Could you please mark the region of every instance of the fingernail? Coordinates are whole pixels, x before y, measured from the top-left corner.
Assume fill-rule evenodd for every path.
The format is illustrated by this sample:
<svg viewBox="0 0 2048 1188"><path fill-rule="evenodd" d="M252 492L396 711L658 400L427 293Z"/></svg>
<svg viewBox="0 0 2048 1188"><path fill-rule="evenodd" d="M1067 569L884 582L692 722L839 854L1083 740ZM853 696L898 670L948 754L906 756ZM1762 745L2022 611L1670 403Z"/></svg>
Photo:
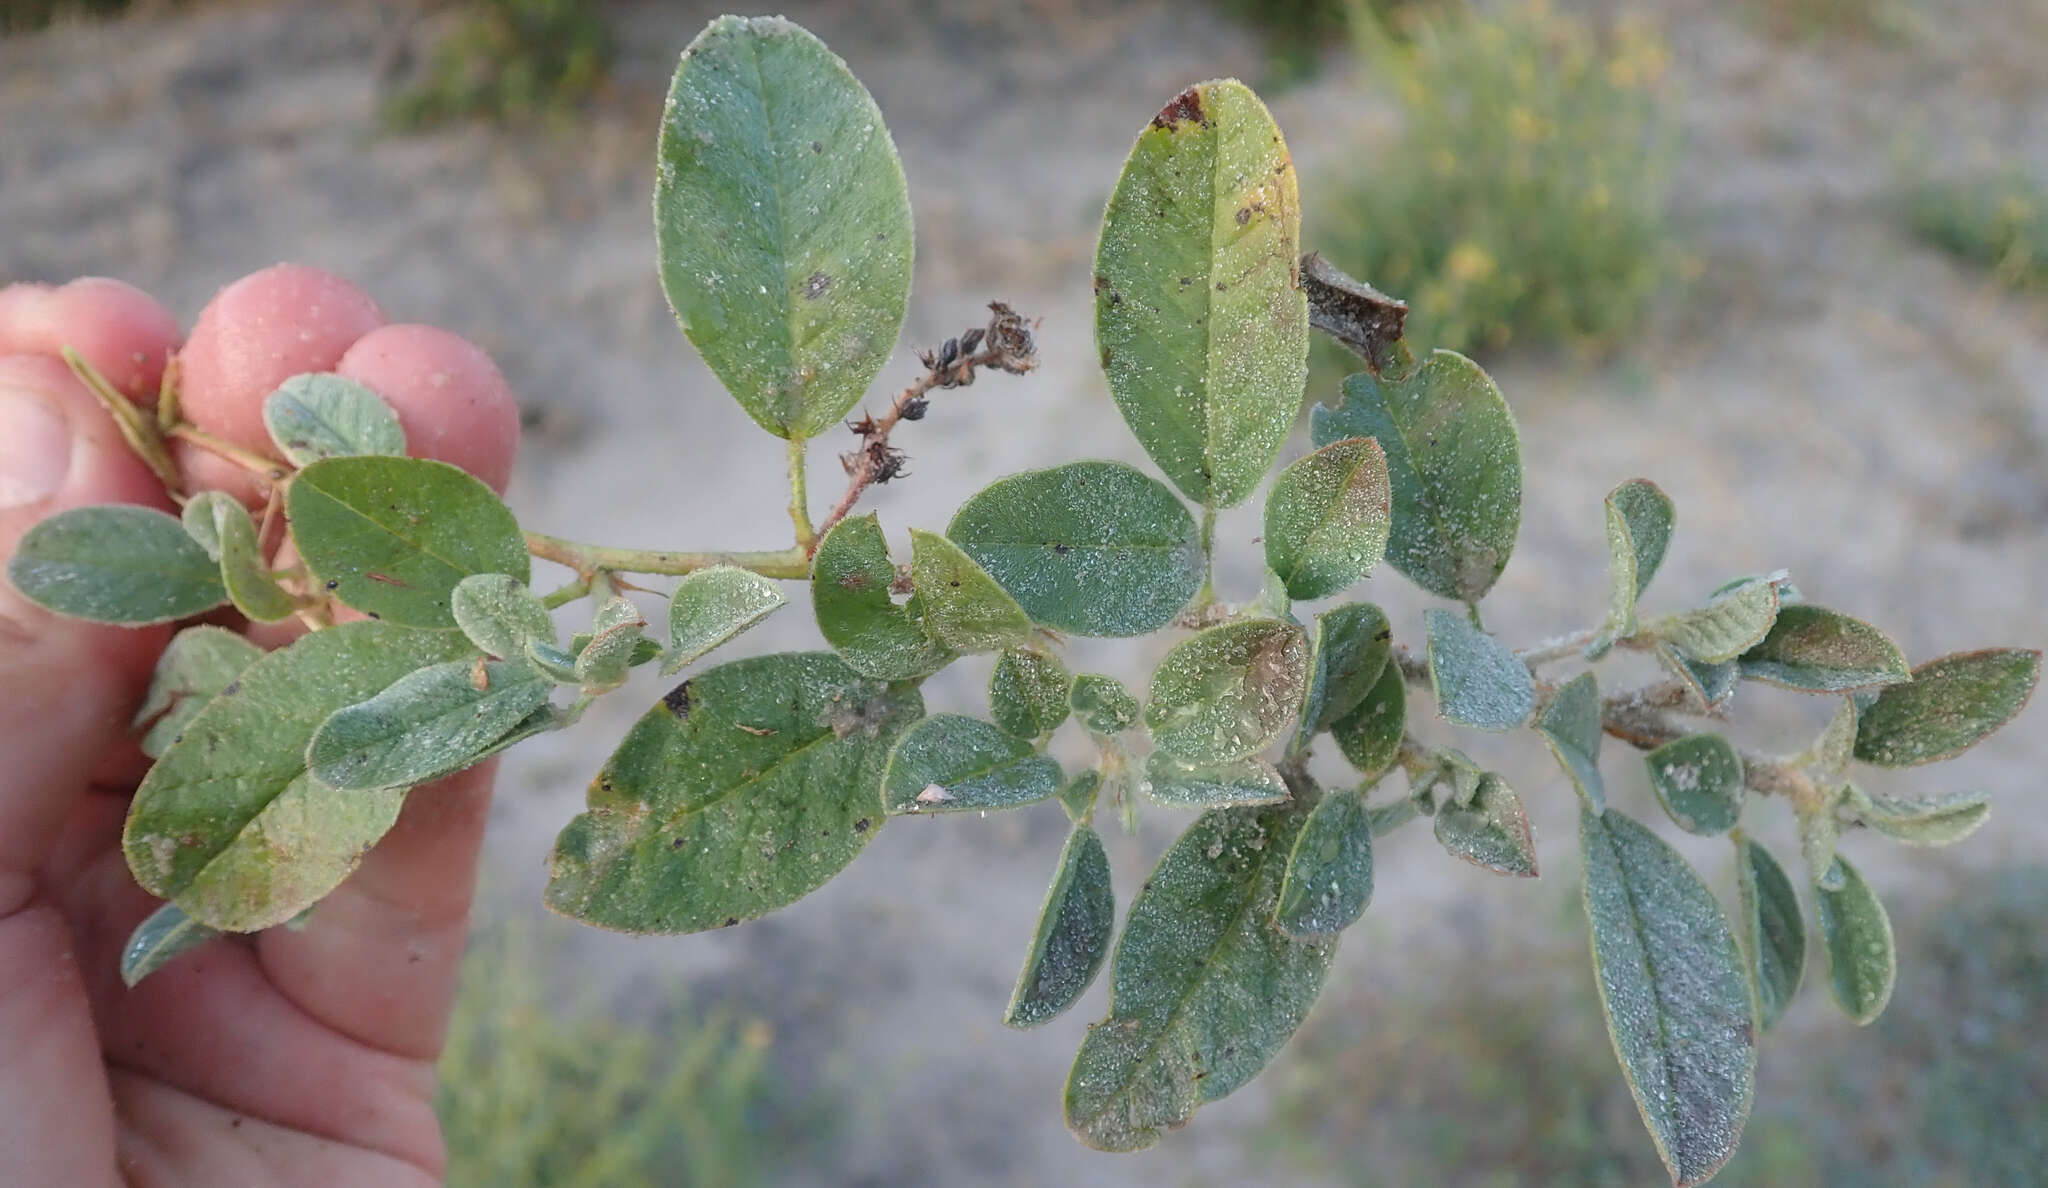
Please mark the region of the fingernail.
<svg viewBox="0 0 2048 1188"><path fill-rule="evenodd" d="M45 501L59 490L68 474L72 450L71 434L64 418L40 394L20 388L0 386L0 510Z"/></svg>

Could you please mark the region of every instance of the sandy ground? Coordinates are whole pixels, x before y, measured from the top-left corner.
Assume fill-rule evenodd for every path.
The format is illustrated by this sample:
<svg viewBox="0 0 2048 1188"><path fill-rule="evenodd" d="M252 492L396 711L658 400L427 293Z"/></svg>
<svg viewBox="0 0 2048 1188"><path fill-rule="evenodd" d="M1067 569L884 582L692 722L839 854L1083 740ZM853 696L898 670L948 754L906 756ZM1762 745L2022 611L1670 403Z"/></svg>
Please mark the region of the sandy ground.
<svg viewBox="0 0 2048 1188"><path fill-rule="evenodd" d="M2012 296L1907 238L1880 202L1896 153L1927 150L1948 161L2002 143L2048 161L2047 82L2037 71L2048 15L2026 0L1967 6L1926 2L1901 36L1788 47L1704 6L1665 4L1687 134L1678 217L1706 272L1640 351L1607 365L1513 355L1493 367L1522 424L1528 491L1520 548L1490 605L1490 626L1521 642L1595 622L1606 599L1600 499L1621 478L1654 476L1678 502L1681 531L1649 603L1674 608L1732 575L1789 566L1808 596L1887 626L1915 660L1971 646L2048 642L2048 306ZM773 547L785 540L780 443L754 430L677 334L654 279L647 212L655 119L672 57L714 9L698 3L628 7L617 84L573 132L464 129L401 139L374 129L374 56L396 17L381 5L235 2L0 43L0 281L112 273L155 290L188 319L224 280L285 258L355 277L399 320L438 321L490 347L531 407L534 429L510 502L529 525L628 546ZM897 825L824 895L732 932L666 941L579 934L569 951L578 975L615 988L622 1011L675 981L770 1017L791 1082L845 1096L853 1113L822 1181L852 1184L1223 1183L1244 1168L1240 1131L1262 1115L1256 1084L1150 1154L1114 1159L1083 1151L1060 1126L1056 1093L1085 1023L1105 1010L1105 987L1041 1032L1014 1034L997 1025L1064 827L1052 805L995 818ZM916 373L907 348L977 324L990 297L1043 317L1041 372L949 395L905 438L915 476L873 499L891 530L942 524L959 501L994 475L1087 455L1143 460L1106 397L1091 347L1088 266L1096 219L1132 135L1166 97L1198 78L1259 72L1259 46L1198 7L1052 0L997 6L891 1L786 6L848 59L888 115L910 178L919 234L915 301L887 387ZM1460 919L1560 900L1575 880L1570 792L1532 735L1472 751L1518 777L1534 811L1545 878L1537 892L1450 862L1416 829L1383 848L1376 904L1334 976L1358 976L1411 944L1455 942ZM573 731L511 755L489 844L494 895L507 911L537 912L546 849L611 744L659 689L645 676ZM1855 846L1886 896L1915 896L1962 868L2043 855L2048 823L2037 785L2048 755L2040 712L1959 763L1870 784L1886 791L1973 785L1999 791L1998 825L1951 853ZM1338 69L1273 101L1305 175L1349 158L1384 120ZM1758 744L1797 746L1820 719L1815 704L1765 693L1745 698ZM1225 516L1224 596L1253 594L1255 512ZM1140 836L1110 842L1126 893L1181 821L1153 810ZM795 605L744 639L731 654L818 646L807 607ZM1412 640L1425 599L1390 574L1365 587ZM1157 645L1104 643L1078 659L1139 681ZM986 661L934 680L931 703L973 709ZM1639 764L1611 748L1607 769L1619 803L1648 808ZM1834 1044L1851 1032L1809 993L1792 1030ZM836 492L832 440L812 450L817 486ZM1686 851L1721 872L1726 847L1692 840Z"/></svg>

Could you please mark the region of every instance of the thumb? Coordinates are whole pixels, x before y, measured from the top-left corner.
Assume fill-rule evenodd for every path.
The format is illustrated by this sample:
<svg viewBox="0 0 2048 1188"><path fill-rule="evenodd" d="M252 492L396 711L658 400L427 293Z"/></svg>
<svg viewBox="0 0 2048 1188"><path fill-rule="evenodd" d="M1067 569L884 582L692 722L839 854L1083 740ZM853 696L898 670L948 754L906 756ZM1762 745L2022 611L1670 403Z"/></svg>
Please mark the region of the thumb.
<svg viewBox="0 0 2048 1188"><path fill-rule="evenodd" d="M0 685L7 699L0 717L0 879L0 919L27 903L31 878L97 764L119 743L170 628L133 629L62 619L32 604L8 583L0 580ZM20 538L37 522L63 509L93 503L126 502L168 506L160 483L126 447L110 417L59 361L43 356L0 356L0 557L11 558Z"/></svg>

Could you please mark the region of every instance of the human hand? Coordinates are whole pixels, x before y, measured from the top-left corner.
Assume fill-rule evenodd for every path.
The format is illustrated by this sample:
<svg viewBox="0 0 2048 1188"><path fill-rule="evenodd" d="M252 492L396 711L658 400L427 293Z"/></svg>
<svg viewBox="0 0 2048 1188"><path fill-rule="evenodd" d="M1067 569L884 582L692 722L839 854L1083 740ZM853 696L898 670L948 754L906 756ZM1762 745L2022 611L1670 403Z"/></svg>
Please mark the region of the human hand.
<svg viewBox="0 0 2048 1188"><path fill-rule="evenodd" d="M188 1184L397 1185L439 1183L445 1158L433 1107L435 1068L457 979L492 778L488 763L415 791L394 828L302 928L210 943L128 990L117 973L123 942L156 904L130 877L118 843L126 805L145 764L127 726L172 627L125 629L51 617L0 582L0 1166L9 1185ZM68 506L123 501L170 508L160 483L124 445L112 421L57 356L69 344L138 403L153 401L167 354L179 348L183 415L217 437L268 454L260 403L281 380L300 372L336 370L376 390L398 413L415 453L455 463L502 489L518 442L517 408L497 369L476 346L433 327L391 325L360 290L318 270L281 265L238 280L212 300L181 350L176 322L149 297L114 280L0 289L0 557L37 521ZM179 459L190 485L252 492L247 476L216 457L185 450Z"/></svg>

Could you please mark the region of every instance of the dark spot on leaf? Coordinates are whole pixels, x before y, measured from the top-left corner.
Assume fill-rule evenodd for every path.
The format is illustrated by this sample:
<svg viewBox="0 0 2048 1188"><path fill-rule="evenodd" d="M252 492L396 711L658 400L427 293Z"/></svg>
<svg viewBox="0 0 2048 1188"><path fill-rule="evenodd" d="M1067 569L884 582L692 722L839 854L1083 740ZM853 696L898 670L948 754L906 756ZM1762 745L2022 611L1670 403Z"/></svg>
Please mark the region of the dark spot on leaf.
<svg viewBox="0 0 2048 1188"><path fill-rule="evenodd" d="M1181 276L1178 282L1181 288L1185 289L1193 284L1193 278L1188 276Z"/></svg>
<svg viewBox="0 0 2048 1188"><path fill-rule="evenodd" d="M856 833L865 833L870 826L870 822L868 818L860 818L854 823L853 828Z"/></svg>
<svg viewBox="0 0 2048 1188"><path fill-rule="evenodd" d="M811 147L814 153L822 153L823 149L822 143L817 141L813 141Z"/></svg>
<svg viewBox="0 0 2048 1188"><path fill-rule="evenodd" d="M339 584L338 579L330 579L325 584L325 588L331 591L337 589Z"/></svg>
<svg viewBox="0 0 2048 1188"><path fill-rule="evenodd" d="M866 589L870 583L868 574L858 571L849 571L838 578L837 583L841 588L851 591L858 591Z"/></svg>
<svg viewBox="0 0 2048 1188"><path fill-rule="evenodd" d="M1057 543L1053 545L1053 551L1059 556L1064 557L1068 555L1071 547L1063 543Z"/></svg>
<svg viewBox="0 0 2048 1188"><path fill-rule="evenodd" d="M1218 292L1227 291L1228 286L1226 282L1218 281L1215 287Z"/></svg>
<svg viewBox="0 0 2048 1188"><path fill-rule="evenodd" d="M671 849L675 851L681 851L685 846L687 841L682 837L676 837L671 842Z"/></svg>
<svg viewBox="0 0 2048 1188"><path fill-rule="evenodd" d="M687 719L692 707L691 682L685 681L670 691L663 699L664 704L677 719Z"/></svg>
<svg viewBox="0 0 2048 1188"><path fill-rule="evenodd" d="M1093 291L1097 294L1102 293L1108 286L1107 278L1098 272L1093 279Z"/></svg>
<svg viewBox="0 0 2048 1188"><path fill-rule="evenodd" d="M730 927L736 925L740 921L735 917L728 917L724 922L724 927Z"/></svg>
<svg viewBox="0 0 2048 1188"><path fill-rule="evenodd" d="M833 278L821 270L812 273L806 280L804 294L807 299L815 299L820 297L829 289Z"/></svg>
<svg viewBox="0 0 2048 1188"><path fill-rule="evenodd" d="M221 689L220 696L232 696L238 693L240 686L239 679L231 681Z"/></svg>
<svg viewBox="0 0 2048 1188"><path fill-rule="evenodd" d="M1250 222L1252 212L1250 207L1242 207L1237 210L1235 214L1235 220L1240 227L1246 226Z"/></svg>

